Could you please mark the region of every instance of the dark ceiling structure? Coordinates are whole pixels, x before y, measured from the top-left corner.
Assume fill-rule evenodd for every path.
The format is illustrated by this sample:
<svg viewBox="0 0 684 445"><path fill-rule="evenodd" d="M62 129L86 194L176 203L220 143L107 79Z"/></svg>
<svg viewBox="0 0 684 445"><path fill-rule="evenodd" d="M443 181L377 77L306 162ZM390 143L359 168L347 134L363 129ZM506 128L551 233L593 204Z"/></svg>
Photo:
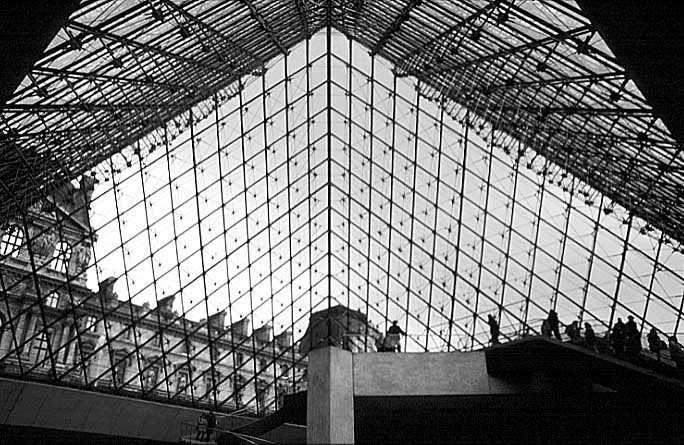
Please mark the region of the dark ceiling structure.
<svg viewBox="0 0 684 445"><path fill-rule="evenodd" d="M111 155L247 73L258 71L267 61L329 24L395 64L399 73L416 77L431 87L440 100L464 103L500 133L512 135L674 238L682 240L683 203L681 144L671 135L680 133L681 53L675 36L682 34L668 8L633 6L607 9L561 1L537 2L472 1L450 3L347 1L269 3L259 8L251 0L229 5L219 1L116 2L116 7L95 1L86 1L71 15L53 45L47 48L3 108L3 214L35 200L39 185L44 188L78 176ZM55 27L45 27L25 56L20 46L3 54L18 54L24 62ZM44 7L36 11L36 23L47 12L57 25L61 17ZM646 26L637 26L644 38L624 38L646 17ZM604 29L621 60L598 37ZM16 84L16 72L6 73L5 86ZM631 73L648 97L644 98L633 83ZM70 12L67 4L60 12Z"/></svg>

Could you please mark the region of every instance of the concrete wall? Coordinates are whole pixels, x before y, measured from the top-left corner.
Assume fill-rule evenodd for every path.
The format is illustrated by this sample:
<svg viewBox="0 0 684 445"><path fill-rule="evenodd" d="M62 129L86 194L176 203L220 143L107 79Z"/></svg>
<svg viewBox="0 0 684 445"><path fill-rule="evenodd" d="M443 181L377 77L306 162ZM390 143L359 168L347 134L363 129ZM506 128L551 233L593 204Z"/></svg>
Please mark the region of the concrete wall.
<svg viewBox="0 0 684 445"><path fill-rule="evenodd" d="M178 442L183 422L196 423L201 411L195 409L175 406L146 401L31 382L24 382L0 378L0 424L14 425L77 431L160 441ZM230 423L236 426L253 421L247 418L219 419L219 423Z"/></svg>
<svg viewBox="0 0 684 445"><path fill-rule="evenodd" d="M443 353L362 353L353 355L354 394L358 396L399 396L422 395L474 395L491 393L484 352L459 353L455 352Z"/></svg>
<svg viewBox="0 0 684 445"><path fill-rule="evenodd" d="M354 396L365 397L390 396L437 396L502 394L520 392L516 386L489 376L484 352L451 353L355 353L332 347L312 350L309 356L309 365L307 403L307 443L354 443Z"/></svg>
<svg viewBox="0 0 684 445"><path fill-rule="evenodd" d="M331 347L326 347L312 350L309 355L307 402L307 443L320 444L345 444L354 443L354 422L352 353L343 349Z"/></svg>

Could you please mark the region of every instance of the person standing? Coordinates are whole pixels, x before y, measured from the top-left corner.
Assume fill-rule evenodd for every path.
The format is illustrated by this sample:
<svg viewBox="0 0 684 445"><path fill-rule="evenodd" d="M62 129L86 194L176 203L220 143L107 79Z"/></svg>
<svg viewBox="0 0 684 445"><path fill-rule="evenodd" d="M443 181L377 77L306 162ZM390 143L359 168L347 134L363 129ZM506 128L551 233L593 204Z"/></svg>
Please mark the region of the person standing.
<svg viewBox="0 0 684 445"><path fill-rule="evenodd" d="M206 416L207 427L206 428L207 432L206 437L207 435L206 440L211 441L213 436L215 436L215 432L217 424L217 420L215 415L214 415L213 411L209 411L209 412Z"/></svg>
<svg viewBox="0 0 684 445"><path fill-rule="evenodd" d="M200 441L201 440L205 440L206 435L207 419L207 414L203 412L204 413L201 413L196 426L196 440Z"/></svg>
<svg viewBox="0 0 684 445"><path fill-rule="evenodd" d="M585 333L584 340L584 344L586 348L591 350L594 352L598 352L597 345L597 340L595 332L589 322L584 322Z"/></svg>
<svg viewBox="0 0 684 445"><path fill-rule="evenodd" d="M406 335L402 329L397 325L397 321L395 319L392 324L388 330L385 339L385 350L395 352L401 352L400 339L401 341L401 335Z"/></svg>
<svg viewBox="0 0 684 445"><path fill-rule="evenodd" d="M571 343L576 344L581 344L580 329L577 319L570 324L566 326L566 331L565 331L569 338Z"/></svg>
<svg viewBox="0 0 684 445"><path fill-rule="evenodd" d="M642 350L640 334L636 323L633 316L628 316L628 321L625 325L626 349L627 356L630 361L635 362L639 359L639 354Z"/></svg>
<svg viewBox="0 0 684 445"><path fill-rule="evenodd" d="M613 327L611 332L610 339L610 343L616 357L622 359L625 357L626 335L626 327L624 323L620 317Z"/></svg>
<svg viewBox="0 0 684 445"><path fill-rule="evenodd" d="M557 340L562 340L559 328L560 321L559 320L558 315L555 310L551 309L547 318L549 326L550 332L554 335Z"/></svg>
<svg viewBox="0 0 684 445"><path fill-rule="evenodd" d="M491 340L491 344L494 345L499 344L499 338L500 330L499 325L495 317L490 313L488 316L488 323L490 330Z"/></svg>
<svg viewBox="0 0 684 445"><path fill-rule="evenodd" d="M657 360L660 361L660 355L663 348L663 341L661 340L655 327L653 327L647 336L648 343L650 351L656 354Z"/></svg>

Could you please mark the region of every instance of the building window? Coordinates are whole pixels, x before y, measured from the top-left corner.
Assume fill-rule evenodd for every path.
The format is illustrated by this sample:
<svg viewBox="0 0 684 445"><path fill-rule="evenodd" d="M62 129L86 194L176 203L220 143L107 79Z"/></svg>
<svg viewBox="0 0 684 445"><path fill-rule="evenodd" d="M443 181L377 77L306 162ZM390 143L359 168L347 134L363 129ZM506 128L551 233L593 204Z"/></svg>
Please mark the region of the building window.
<svg viewBox="0 0 684 445"><path fill-rule="evenodd" d="M218 393L218 388L217 381L211 373L210 371L209 373L205 374L204 379L205 389L205 393L208 395L212 395L212 394L215 389Z"/></svg>
<svg viewBox="0 0 684 445"><path fill-rule="evenodd" d="M257 385L256 402L257 400L258 408L261 412L262 411L266 409L267 398L268 394L268 388L264 386L260 385Z"/></svg>
<svg viewBox="0 0 684 445"><path fill-rule="evenodd" d="M189 378L187 373L185 372L179 372L178 375L176 382L176 394L183 395L187 395L188 389L188 384Z"/></svg>
<svg viewBox="0 0 684 445"><path fill-rule="evenodd" d="M54 308L58 307L59 299L60 295L56 292L50 292L52 293L48 294L45 301L47 306Z"/></svg>
<svg viewBox="0 0 684 445"><path fill-rule="evenodd" d="M52 269L65 274L68 270L69 263L72 252L72 248L67 242L61 241L54 252L52 261L50 265Z"/></svg>
<svg viewBox="0 0 684 445"><path fill-rule="evenodd" d="M97 322L95 316L87 316L83 318L84 323L83 327L85 332L90 332L95 333L97 330Z"/></svg>
<svg viewBox="0 0 684 445"><path fill-rule="evenodd" d="M124 381L127 365L127 361L128 359L124 356L119 356L115 358L115 364L113 368L114 374L115 383L118 385L123 385L125 380Z"/></svg>
<svg viewBox="0 0 684 445"><path fill-rule="evenodd" d="M4 256L8 255L12 257L17 257L24 238L24 231L16 224L5 226L0 241L0 255Z"/></svg>
<svg viewBox="0 0 684 445"><path fill-rule="evenodd" d="M245 378L241 375L234 375L234 389L233 394L235 398L235 403L238 408L243 404L243 401L245 389L244 384L245 386Z"/></svg>
<svg viewBox="0 0 684 445"><path fill-rule="evenodd" d="M35 359L35 363L38 364L47 365L44 361L47 356L48 350L48 343L49 339L48 334L45 330L41 330L41 331L32 341L31 349Z"/></svg>
<svg viewBox="0 0 684 445"><path fill-rule="evenodd" d="M145 371L143 380L145 389L149 390L155 386L157 382L158 372L158 367L152 366Z"/></svg>
<svg viewBox="0 0 684 445"><path fill-rule="evenodd" d="M85 376L90 377L91 359L93 359L94 351L96 345L90 341L82 342L81 350L82 354L82 360L81 365Z"/></svg>

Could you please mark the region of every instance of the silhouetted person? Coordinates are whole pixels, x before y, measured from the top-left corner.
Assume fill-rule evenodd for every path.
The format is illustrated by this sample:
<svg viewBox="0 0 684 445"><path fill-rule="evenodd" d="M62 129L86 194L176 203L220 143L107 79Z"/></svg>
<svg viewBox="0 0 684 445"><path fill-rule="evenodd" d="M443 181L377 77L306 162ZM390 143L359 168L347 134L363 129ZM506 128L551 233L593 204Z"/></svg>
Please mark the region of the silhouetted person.
<svg viewBox="0 0 684 445"><path fill-rule="evenodd" d="M206 415L207 425L207 429L206 440L211 440L212 436L215 431L217 425L217 421L215 416L213 412L211 411Z"/></svg>
<svg viewBox="0 0 684 445"><path fill-rule="evenodd" d="M628 321L625 325L626 349L627 356L629 360L633 361L637 361L640 351L642 350L641 341L639 330L633 316L628 316Z"/></svg>
<svg viewBox="0 0 684 445"><path fill-rule="evenodd" d="M541 330L542 336L549 337L551 337L551 329L547 318L542 323Z"/></svg>
<svg viewBox="0 0 684 445"><path fill-rule="evenodd" d="M558 316L555 310L550 310L547 319L549 326L550 332L554 335L557 340L562 340L561 335L559 330L559 326L560 322L559 321Z"/></svg>
<svg viewBox="0 0 684 445"><path fill-rule="evenodd" d="M676 336L673 335L669 337L669 347L670 355L672 359L675 363L678 369L684 369L684 351L681 346L678 342Z"/></svg>
<svg viewBox="0 0 684 445"><path fill-rule="evenodd" d="M577 319L567 326L565 331L569 338L571 343L576 344L581 344L580 330L579 325Z"/></svg>
<svg viewBox="0 0 684 445"><path fill-rule="evenodd" d="M591 350L598 353L597 344L597 340L595 332L589 322L585 322L584 325L585 333L584 340L584 344L586 348Z"/></svg>
<svg viewBox="0 0 684 445"><path fill-rule="evenodd" d="M206 430L207 426L207 414L203 412L204 413L201 413L196 426L196 440L205 440L207 434Z"/></svg>
<svg viewBox="0 0 684 445"><path fill-rule="evenodd" d="M493 315L489 314L488 317L488 322L490 330L491 337L491 341L492 345L500 344L499 343L499 333L500 335L499 325L496 319Z"/></svg>
<svg viewBox="0 0 684 445"><path fill-rule="evenodd" d="M625 358L626 348L626 343L627 339L626 334L626 327L621 318L618 318L618 320L613 327L610 337L610 344L614 351L616 357L621 358Z"/></svg>
<svg viewBox="0 0 684 445"><path fill-rule="evenodd" d="M662 340L659 336L656 328L652 328L647 336L648 343L650 351L656 354L658 362L660 358L661 350L666 346Z"/></svg>
<svg viewBox="0 0 684 445"><path fill-rule="evenodd" d="M397 325L397 321L395 320L390 327L387 332L385 339L385 350L390 351L397 352L401 352L400 339L401 341L401 335L405 335L404 331Z"/></svg>

